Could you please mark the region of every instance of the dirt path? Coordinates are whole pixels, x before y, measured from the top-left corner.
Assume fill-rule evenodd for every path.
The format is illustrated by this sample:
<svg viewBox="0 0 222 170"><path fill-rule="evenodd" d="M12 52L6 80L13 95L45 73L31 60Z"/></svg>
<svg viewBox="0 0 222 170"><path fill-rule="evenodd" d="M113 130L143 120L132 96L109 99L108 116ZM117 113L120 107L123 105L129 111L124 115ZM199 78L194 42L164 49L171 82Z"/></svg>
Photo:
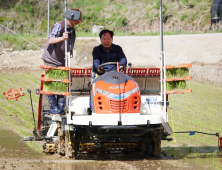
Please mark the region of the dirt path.
<svg viewBox="0 0 222 170"><path fill-rule="evenodd" d="M177 65L183 63L191 63L195 62L206 63L216 63L222 59L221 36L222 36L221 32L216 34L211 34L177 35L170 35L164 36L164 49L166 53L166 64ZM135 66L147 66L151 65L159 68L160 63L159 59L160 55L160 43L159 36L133 36L115 37L114 35L114 39L113 43L121 46L126 56L127 56L128 62L130 62ZM91 38L76 38L79 39L93 39ZM99 38L95 39L99 42Z"/></svg>
<svg viewBox="0 0 222 170"><path fill-rule="evenodd" d="M221 33L210 34L205 34L183 35L174 35L164 36L164 47L166 54L166 64L177 65L183 63L194 63L196 62L208 64L211 63L216 63L222 60ZM128 62L130 62L135 66L152 66L159 67L160 63L159 59L160 55L160 44L158 36L133 36L115 37L113 43L121 46L128 59ZM35 69L40 67L39 66L42 62L41 57L43 50L34 51L30 50L28 51L20 51L8 52L8 55L3 54L3 51L0 55L1 64L0 68L11 67L12 63L8 57L10 57L16 67L22 67ZM83 40L92 40L94 39L98 42L94 44L99 44L100 42L98 37L78 37L76 41ZM81 66L76 63L79 67L82 67L86 64L81 62Z"/></svg>
<svg viewBox="0 0 222 170"><path fill-rule="evenodd" d="M164 36L164 47L166 54L166 61L167 65L178 65L182 63L191 63L194 65L191 69L191 75L195 79L199 81L204 83L213 81L213 85L214 84L219 86L222 85L222 62L221 33L210 34L205 34L183 35L174 35ZM115 37L113 43L121 46L123 50L127 57L128 61L132 63L134 67L160 67L160 42L158 36L133 36ZM31 50L27 51L18 51L8 52L5 55L2 50L0 53L0 70L8 70L12 69L27 70L40 70L39 65L43 64L41 57L43 52L43 48L42 50L34 51ZM83 44L86 42L80 42L83 41L88 40L90 45L86 46L81 46L83 54L79 53L71 59L71 67L79 67L90 68L92 65L92 61L91 52L93 48L92 41L97 46L100 42L99 37L78 37L76 41ZM78 47L77 51L74 51L74 55L79 49ZM85 50L88 46L90 49Z"/></svg>

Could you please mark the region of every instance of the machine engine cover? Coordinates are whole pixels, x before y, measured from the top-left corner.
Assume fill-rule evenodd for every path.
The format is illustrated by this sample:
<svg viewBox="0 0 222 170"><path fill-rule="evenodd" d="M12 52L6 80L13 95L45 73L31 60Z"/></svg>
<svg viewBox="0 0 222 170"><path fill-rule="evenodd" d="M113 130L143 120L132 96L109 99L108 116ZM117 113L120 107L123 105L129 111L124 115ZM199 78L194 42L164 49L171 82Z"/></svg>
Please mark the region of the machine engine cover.
<svg viewBox="0 0 222 170"><path fill-rule="evenodd" d="M94 79L92 83L91 103L94 107L95 113L102 114L116 114L121 112L122 114L125 113L140 113L141 99L139 87L133 78L124 74L121 72L112 71L104 74Z"/></svg>

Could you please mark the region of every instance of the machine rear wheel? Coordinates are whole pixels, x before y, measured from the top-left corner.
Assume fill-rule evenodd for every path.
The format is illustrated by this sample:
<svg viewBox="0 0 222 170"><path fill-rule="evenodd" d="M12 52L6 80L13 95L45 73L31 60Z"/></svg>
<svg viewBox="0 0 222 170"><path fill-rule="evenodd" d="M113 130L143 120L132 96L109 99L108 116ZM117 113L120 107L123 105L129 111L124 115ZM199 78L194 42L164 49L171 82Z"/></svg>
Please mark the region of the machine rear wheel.
<svg viewBox="0 0 222 170"><path fill-rule="evenodd" d="M59 155L61 156L65 156L65 158L70 159L68 158L73 158L75 157L75 153L74 146L75 148L74 137L73 132L63 131L62 132L61 126L61 122L58 122L58 129L57 127L58 135L58 141L56 143L57 150ZM70 136L69 138L69 134L70 133Z"/></svg>
<svg viewBox="0 0 222 170"><path fill-rule="evenodd" d="M159 158L161 155L161 134L159 129L158 131L153 133L154 148L154 149L153 153L154 157Z"/></svg>
<svg viewBox="0 0 222 170"><path fill-rule="evenodd" d="M160 130L157 131L152 133L151 132L147 132L143 137L143 139L139 144L139 148L140 152L146 154L150 156L155 156L153 157L159 158L161 154L161 139Z"/></svg>
<svg viewBox="0 0 222 170"><path fill-rule="evenodd" d="M70 158L74 158L75 156L75 152L74 148L75 146L73 133L66 131L65 132L65 158L69 159Z"/></svg>
<svg viewBox="0 0 222 170"><path fill-rule="evenodd" d="M56 145L58 149L58 154L62 156L66 155L65 154L65 138L64 133L61 128L61 122L59 122L57 123L58 129L57 127L58 135L58 139L56 143Z"/></svg>

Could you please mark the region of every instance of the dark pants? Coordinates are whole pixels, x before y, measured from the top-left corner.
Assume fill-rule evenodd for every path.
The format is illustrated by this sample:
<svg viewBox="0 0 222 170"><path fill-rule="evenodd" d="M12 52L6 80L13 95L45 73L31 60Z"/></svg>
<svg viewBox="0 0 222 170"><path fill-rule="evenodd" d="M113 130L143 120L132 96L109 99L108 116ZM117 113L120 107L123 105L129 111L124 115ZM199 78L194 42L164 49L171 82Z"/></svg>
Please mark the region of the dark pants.
<svg viewBox="0 0 222 170"><path fill-rule="evenodd" d="M47 100L49 101L50 109L50 113L55 114L59 114L64 112L65 102L66 101L65 98L66 100L65 96L61 95L45 95ZM44 65L50 66L56 68L54 67L59 67L53 64L48 63L44 61Z"/></svg>

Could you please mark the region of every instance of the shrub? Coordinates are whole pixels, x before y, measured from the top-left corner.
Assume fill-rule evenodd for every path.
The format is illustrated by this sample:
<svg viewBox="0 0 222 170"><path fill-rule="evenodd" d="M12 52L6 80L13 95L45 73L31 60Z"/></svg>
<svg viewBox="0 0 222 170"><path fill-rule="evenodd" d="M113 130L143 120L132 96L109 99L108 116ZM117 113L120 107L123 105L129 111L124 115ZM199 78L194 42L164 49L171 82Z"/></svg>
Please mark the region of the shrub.
<svg viewBox="0 0 222 170"><path fill-rule="evenodd" d="M180 17L180 21L184 21L184 18L185 20L188 16L185 14L184 14Z"/></svg>

